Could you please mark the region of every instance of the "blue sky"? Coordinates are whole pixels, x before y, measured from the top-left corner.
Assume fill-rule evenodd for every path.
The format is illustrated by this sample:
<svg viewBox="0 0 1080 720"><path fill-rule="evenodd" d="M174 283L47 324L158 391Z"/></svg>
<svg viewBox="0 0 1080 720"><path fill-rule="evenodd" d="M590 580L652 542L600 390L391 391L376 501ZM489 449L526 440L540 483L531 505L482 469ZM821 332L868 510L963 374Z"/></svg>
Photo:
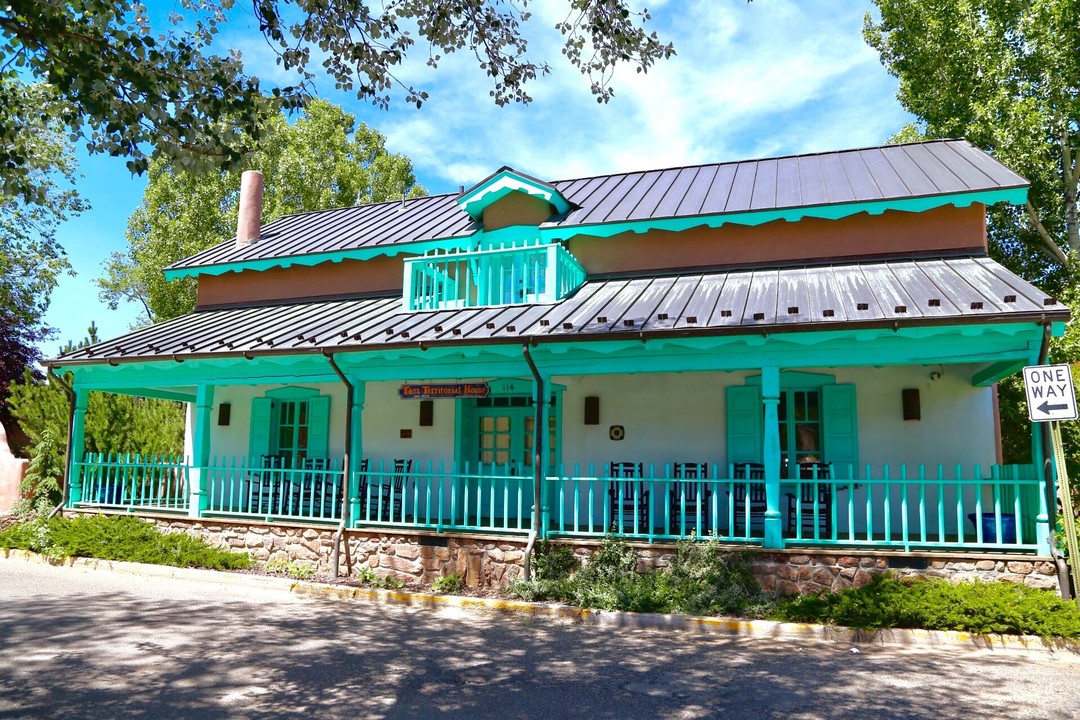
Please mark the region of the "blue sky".
<svg viewBox="0 0 1080 720"><path fill-rule="evenodd" d="M437 71L425 67L425 48L398 73L402 79L428 90L432 98L419 110L400 102L388 111L377 110L334 88L330 79L316 78L317 94L342 105L388 137L388 149L411 156L421 184L434 194L471 185L505 164L549 181L605 173L875 145L883 142L909 119L895 99L896 80L888 75L861 36L862 17L872 8L869 0L660 0L648 4L656 31L675 44L678 55L643 74L620 70L614 80L615 98L602 106L590 95L588 82L561 59L559 34L553 28L561 3L531 3L535 17L529 22L530 54L548 61L553 73L533 83L531 106L498 108L489 100L490 83L467 54L444 59ZM81 339L92 320L104 339L125 333L141 311L132 303L112 312L99 298L95 282L109 253L124 249L126 220L140 202L146 179L129 175L122 160L78 152L83 177L78 186L93 209L62 227L58 235L78 275L61 279L45 321L58 330L57 340L43 345L45 356L53 356L64 341ZM220 47L240 50L250 72L269 82L292 82L276 65L245 4L238 5L219 36ZM169 12L175 3L150 1L155 14Z"/></svg>

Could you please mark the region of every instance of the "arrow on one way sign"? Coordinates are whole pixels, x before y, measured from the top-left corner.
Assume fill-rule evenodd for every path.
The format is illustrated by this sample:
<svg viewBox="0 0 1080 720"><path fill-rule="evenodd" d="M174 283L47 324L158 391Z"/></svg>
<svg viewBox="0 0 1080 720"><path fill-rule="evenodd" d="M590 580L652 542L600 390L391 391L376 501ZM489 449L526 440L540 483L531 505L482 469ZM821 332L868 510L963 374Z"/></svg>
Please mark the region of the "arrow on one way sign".
<svg viewBox="0 0 1080 720"><path fill-rule="evenodd" d="M1071 419L1078 419L1077 406L1070 365L1050 365L1048 366L1028 366L1023 369L1029 416L1033 422L1055 421Z"/></svg>

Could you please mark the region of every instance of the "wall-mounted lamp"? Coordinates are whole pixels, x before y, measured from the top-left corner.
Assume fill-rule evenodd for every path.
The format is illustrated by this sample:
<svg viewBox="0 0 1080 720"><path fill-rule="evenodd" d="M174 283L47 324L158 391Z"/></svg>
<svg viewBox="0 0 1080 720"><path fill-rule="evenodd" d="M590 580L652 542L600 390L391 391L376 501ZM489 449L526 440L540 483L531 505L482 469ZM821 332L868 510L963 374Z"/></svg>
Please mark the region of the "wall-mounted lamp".
<svg viewBox="0 0 1080 720"><path fill-rule="evenodd" d="M584 400L584 425L600 425L600 398L597 396L586 396Z"/></svg>
<svg viewBox="0 0 1080 720"><path fill-rule="evenodd" d="M421 400L419 404L419 426L424 427L429 427L433 426L434 404L434 400Z"/></svg>
<svg viewBox="0 0 1080 720"><path fill-rule="evenodd" d="M217 424L220 426L227 426L230 424L231 416L231 403L226 402L219 404L219 410Z"/></svg>
<svg viewBox="0 0 1080 720"><path fill-rule="evenodd" d="M920 391L916 388L904 388L902 392L903 419L906 421L913 420L921 420L921 414Z"/></svg>

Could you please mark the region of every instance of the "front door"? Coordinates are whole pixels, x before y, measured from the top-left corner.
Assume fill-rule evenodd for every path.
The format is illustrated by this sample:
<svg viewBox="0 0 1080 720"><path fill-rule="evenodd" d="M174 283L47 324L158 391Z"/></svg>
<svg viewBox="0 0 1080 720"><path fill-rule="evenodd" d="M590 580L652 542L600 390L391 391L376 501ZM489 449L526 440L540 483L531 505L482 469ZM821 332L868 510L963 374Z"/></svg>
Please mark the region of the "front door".
<svg viewBox="0 0 1080 720"><path fill-rule="evenodd" d="M489 522L499 527L525 528L531 515L534 492L534 444L535 410L529 395L501 395L469 402L463 420L468 431L465 440L465 457L469 463L467 474L474 477L464 483L469 515L479 512L478 526ZM550 467L555 459L556 420L553 416L549 418L548 454Z"/></svg>

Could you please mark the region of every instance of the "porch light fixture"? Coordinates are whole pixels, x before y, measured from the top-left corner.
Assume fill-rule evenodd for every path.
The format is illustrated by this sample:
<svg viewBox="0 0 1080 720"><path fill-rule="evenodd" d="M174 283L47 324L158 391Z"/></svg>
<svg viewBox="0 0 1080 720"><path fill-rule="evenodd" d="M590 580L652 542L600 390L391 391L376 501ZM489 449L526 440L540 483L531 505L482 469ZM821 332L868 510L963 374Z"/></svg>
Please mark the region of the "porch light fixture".
<svg viewBox="0 0 1080 720"><path fill-rule="evenodd" d="M903 419L906 421L914 420L916 421L921 420L921 414L920 393L918 388L906 388L902 390L902 397Z"/></svg>
<svg viewBox="0 0 1080 720"><path fill-rule="evenodd" d="M419 426L424 427L433 427L433 419L434 401L429 399L427 400L421 400L419 404Z"/></svg>
<svg viewBox="0 0 1080 720"><path fill-rule="evenodd" d="M586 396L584 400L584 425L600 425L600 398L597 396Z"/></svg>

